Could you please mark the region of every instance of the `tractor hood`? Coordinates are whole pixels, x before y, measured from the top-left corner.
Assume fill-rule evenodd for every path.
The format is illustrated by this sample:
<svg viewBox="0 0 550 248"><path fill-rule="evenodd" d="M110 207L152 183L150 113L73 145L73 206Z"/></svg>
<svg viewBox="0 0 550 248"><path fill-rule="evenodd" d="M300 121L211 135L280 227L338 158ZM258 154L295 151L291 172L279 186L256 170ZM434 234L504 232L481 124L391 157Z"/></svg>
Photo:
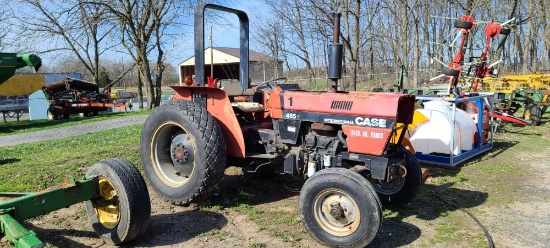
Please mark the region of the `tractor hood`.
<svg viewBox="0 0 550 248"><path fill-rule="evenodd" d="M386 122L394 122L407 124L411 123L414 110L414 105L415 97L412 95L407 95L399 93L361 92L338 92L334 93L326 92L318 92L295 90L287 90L277 87L271 95L268 105L274 112L274 118L284 118L281 113L289 111L304 113L314 113L328 115L334 115L334 119L328 121L337 124L342 124L368 126L389 127L390 123ZM345 116L348 117L341 120L335 117ZM280 112L281 116L276 116L276 112Z"/></svg>

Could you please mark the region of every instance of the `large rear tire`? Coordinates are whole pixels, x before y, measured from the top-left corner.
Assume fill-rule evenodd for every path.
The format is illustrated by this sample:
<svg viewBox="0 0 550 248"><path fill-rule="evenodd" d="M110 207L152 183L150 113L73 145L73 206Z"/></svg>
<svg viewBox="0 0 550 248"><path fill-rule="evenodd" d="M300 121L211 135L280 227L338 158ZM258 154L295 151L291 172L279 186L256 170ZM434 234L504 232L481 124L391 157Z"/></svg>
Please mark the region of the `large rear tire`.
<svg viewBox="0 0 550 248"><path fill-rule="evenodd" d="M206 109L191 101L180 100L169 102L158 107L154 111L145 122L141 136L141 159L146 176L149 180L154 190L167 200L178 205L184 205L204 199L217 185L223 175L226 163L226 150L222 132L216 120L208 113Z"/></svg>
<svg viewBox="0 0 550 248"><path fill-rule="evenodd" d="M140 173L133 164L126 160L122 159L107 159L99 162L91 166L86 175L89 178L94 176L98 177L98 190L100 196L85 202L86 210L93 229L102 239L111 244L118 245L131 241L146 230L150 218L151 208L150 199L145 182ZM108 205L104 202L112 202Z"/></svg>
<svg viewBox="0 0 550 248"><path fill-rule="evenodd" d="M397 152L403 154L403 160L397 165L392 168L395 172L396 178L388 182L385 180L369 179L381 200L383 205L393 207L406 205L412 202L416 198L420 191L422 184L422 173L420 164L413 154L408 150L401 147Z"/></svg>
<svg viewBox="0 0 550 248"><path fill-rule="evenodd" d="M302 221L307 231L315 240L323 245L331 247L363 247L369 244L379 231L382 221L382 206L371 184L363 177L357 173L343 168L327 168L316 173L306 181L301 190L299 201L299 210Z"/></svg>

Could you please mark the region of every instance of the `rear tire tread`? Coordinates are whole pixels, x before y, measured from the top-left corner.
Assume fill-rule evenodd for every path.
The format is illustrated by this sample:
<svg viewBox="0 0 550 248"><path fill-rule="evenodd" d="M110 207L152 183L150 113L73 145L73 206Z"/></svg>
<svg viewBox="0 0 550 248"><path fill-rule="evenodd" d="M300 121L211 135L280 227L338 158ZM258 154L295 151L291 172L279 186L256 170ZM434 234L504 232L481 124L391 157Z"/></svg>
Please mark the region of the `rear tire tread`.
<svg viewBox="0 0 550 248"><path fill-rule="evenodd" d="M191 193L187 196L179 199L171 199L166 197L162 194L154 187L156 191L162 195L165 200L177 205L187 205L193 202L203 200L209 193L215 189L225 170L225 157L226 151L225 144L223 140L223 133L213 117L204 108L193 102L181 100L167 102L156 109L147 120L146 125L149 120L155 119L158 114L164 111L175 112L187 119L192 123L192 128L198 131L199 136L196 139L197 149L201 149L206 152L206 157L205 161L206 167L199 186L193 189Z"/></svg>

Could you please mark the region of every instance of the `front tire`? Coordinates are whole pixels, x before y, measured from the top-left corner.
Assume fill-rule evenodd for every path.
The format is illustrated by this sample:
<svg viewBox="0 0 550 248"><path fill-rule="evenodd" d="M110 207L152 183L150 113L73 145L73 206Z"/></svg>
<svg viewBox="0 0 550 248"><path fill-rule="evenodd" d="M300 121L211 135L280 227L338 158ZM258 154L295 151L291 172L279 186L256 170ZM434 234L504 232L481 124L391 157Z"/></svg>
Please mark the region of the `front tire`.
<svg viewBox="0 0 550 248"><path fill-rule="evenodd" d="M222 132L215 119L208 113L206 109L191 101L180 100L171 101L156 108L154 112L149 116L144 125L141 136L141 159L146 176L149 180L154 190L167 200L178 205L185 205L204 199L215 188L223 175L226 163L226 150Z"/></svg>
<svg viewBox="0 0 550 248"><path fill-rule="evenodd" d="M86 210L93 229L102 239L111 244L118 245L128 242L136 238L139 234L144 232L147 227L150 218L151 208L150 200L146 185L139 171L129 161L122 159L107 159L99 162L91 166L86 175L89 178L95 176L99 179L97 189L100 196L85 202ZM112 203L107 206L106 202Z"/></svg>
<svg viewBox="0 0 550 248"><path fill-rule="evenodd" d="M382 221L382 208L379 199L370 183L363 177L357 173L343 168L327 168L316 173L306 181L301 190L299 201L299 210L302 221L307 231L315 240L323 245L331 247L363 247L369 244L379 231Z"/></svg>

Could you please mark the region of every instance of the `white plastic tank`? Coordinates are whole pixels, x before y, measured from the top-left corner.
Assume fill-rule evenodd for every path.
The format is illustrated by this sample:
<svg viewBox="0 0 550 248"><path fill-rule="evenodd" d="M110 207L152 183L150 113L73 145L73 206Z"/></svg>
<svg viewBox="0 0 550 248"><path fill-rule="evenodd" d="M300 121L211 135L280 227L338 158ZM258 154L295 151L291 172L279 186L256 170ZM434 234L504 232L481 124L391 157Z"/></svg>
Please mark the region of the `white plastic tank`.
<svg viewBox="0 0 550 248"><path fill-rule="evenodd" d="M429 121L418 125L415 129L409 132L409 138L415 150L424 154L436 153L451 154L451 140L454 142L452 154L456 155L460 155L462 151L467 151L473 149L473 138L476 130L476 126L469 114L460 109L456 109L454 125L456 130L452 136L452 126L453 124L451 120L452 110L450 103L437 100L424 103L424 109L417 110L429 119Z"/></svg>

